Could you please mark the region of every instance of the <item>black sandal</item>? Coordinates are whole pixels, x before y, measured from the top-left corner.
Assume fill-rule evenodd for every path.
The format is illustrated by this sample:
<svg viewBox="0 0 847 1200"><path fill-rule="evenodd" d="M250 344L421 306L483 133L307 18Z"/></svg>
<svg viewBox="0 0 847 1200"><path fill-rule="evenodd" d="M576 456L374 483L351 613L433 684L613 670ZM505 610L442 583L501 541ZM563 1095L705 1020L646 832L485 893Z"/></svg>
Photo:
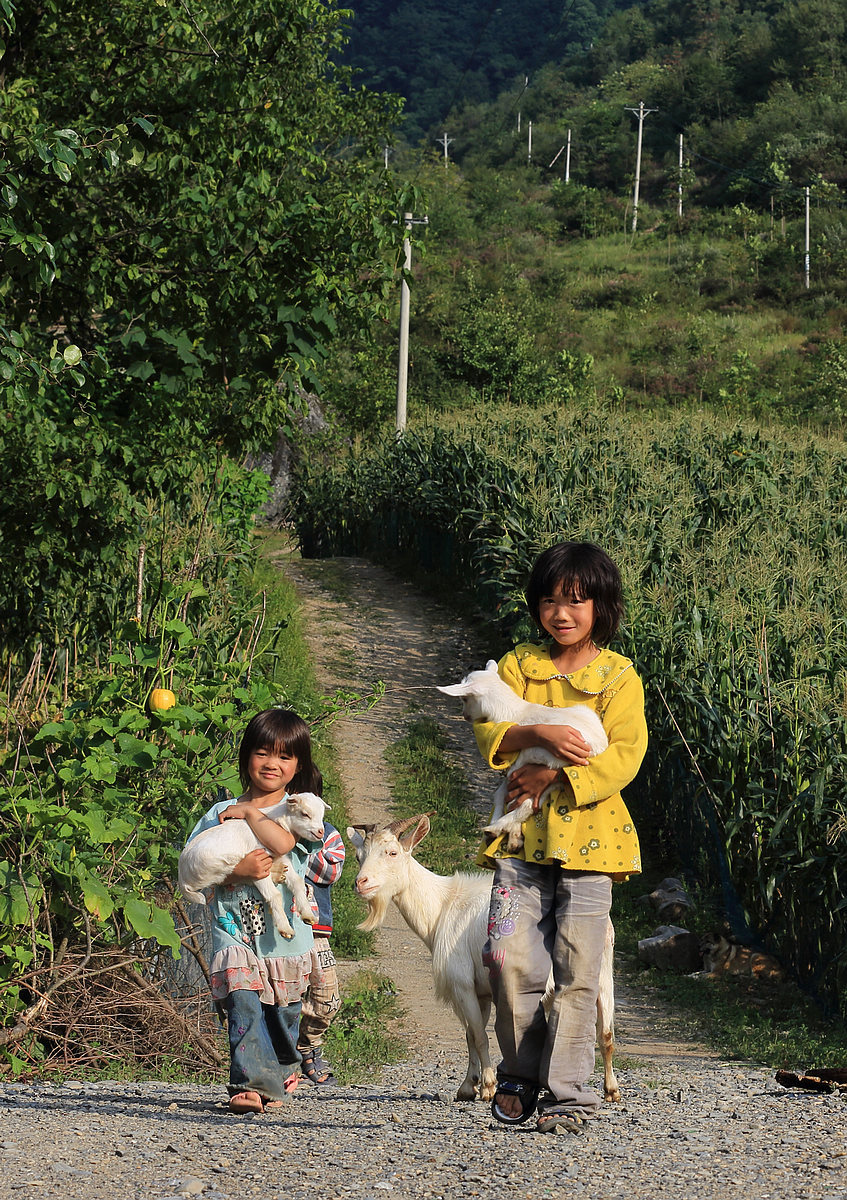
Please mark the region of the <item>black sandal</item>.
<svg viewBox="0 0 847 1200"><path fill-rule="evenodd" d="M538 1117L536 1128L538 1133L573 1134L579 1136L583 1135L585 1131L585 1120L574 1112L562 1111L557 1111L553 1109L545 1109Z"/></svg>
<svg viewBox="0 0 847 1200"><path fill-rule="evenodd" d="M492 1117L500 1123L508 1125L520 1124L528 1120L535 1111L540 1091L536 1085L514 1080L499 1080L497 1084L497 1090L491 1104ZM497 1103L497 1098L500 1094L518 1097L523 1110L519 1116L508 1116Z"/></svg>
<svg viewBox="0 0 847 1200"><path fill-rule="evenodd" d="M333 1083L335 1078L332 1069L322 1056L320 1047L311 1050L301 1051L302 1058L301 1069L303 1076L314 1085L319 1086L329 1085Z"/></svg>

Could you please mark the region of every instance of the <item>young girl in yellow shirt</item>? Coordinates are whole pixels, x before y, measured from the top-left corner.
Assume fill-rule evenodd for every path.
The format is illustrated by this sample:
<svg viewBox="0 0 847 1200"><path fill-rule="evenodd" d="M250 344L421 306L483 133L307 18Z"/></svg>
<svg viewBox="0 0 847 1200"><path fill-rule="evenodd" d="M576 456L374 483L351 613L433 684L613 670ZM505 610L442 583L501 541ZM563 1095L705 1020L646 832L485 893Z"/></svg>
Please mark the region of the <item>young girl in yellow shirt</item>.
<svg viewBox="0 0 847 1200"><path fill-rule="evenodd" d="M475 730L481 753L494 769L507 770L524 747L542 746L567 764L558 770L530 763L518 769L509 780L509 808L532 797L534 814L523 824L524 847L510 853L501 837L482 848L480 861L494 869L486 955L496 1007L495 1030L502 1056L492 1114L501 1124L520 1124L537 1112L538 1132L579 1132L600 1107L600 1098L585 1082L593 1070L596 1010L600 968L610 911L612 881L641 870L636 831L619 791L636 776L647 746L643 688L631 661L605 647L617 631L623 612L621 579L617 567L603 550L588 542L562 542L543 553L534 564L526 590L528 611L550 642L519 645L499 662L499 674L523 699L555 707L586 703L598 713L609 741L608 749L591 758L583 737L571 726L477 722ZM555 990L549 1014L541 1006L551 969ZM542 807L541 795L553 785Z"/></svg>

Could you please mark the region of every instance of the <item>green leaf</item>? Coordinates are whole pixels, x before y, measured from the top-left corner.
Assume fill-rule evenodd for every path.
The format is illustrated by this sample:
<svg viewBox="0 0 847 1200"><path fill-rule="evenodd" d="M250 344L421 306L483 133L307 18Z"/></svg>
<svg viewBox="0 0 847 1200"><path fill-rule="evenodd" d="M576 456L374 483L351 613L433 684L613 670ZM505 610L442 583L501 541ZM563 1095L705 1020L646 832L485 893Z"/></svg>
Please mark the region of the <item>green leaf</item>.
<svg viewBox="0 0 847 1200"><path fill-rule="evenodd" d="M42 898L41 888L37 880L30 876L26 878L27 888L25 889L21 884L16 871L9 862L0 862L0 924L22 927L31 925L31 917L27 891L36 916L39 911Z"/></svg>
<svg viewBox="0 0 847 1200"><path fill-rule="evenodd" d="M155 939L160 945L172 948L173 958L180 959L181 945L171 914L138 896L133 896L124 903L123 910L126 921L139 937L146 939Z"/></svg>
<svg viewBox="0 0 847 1200"><path fill-rule="evenodd" d="M82 890L83 900L87 910L99 921L104 921L108 919L114 910L114 903L106 886L86 869L83 864L77 862L74 870Z"/></svg>

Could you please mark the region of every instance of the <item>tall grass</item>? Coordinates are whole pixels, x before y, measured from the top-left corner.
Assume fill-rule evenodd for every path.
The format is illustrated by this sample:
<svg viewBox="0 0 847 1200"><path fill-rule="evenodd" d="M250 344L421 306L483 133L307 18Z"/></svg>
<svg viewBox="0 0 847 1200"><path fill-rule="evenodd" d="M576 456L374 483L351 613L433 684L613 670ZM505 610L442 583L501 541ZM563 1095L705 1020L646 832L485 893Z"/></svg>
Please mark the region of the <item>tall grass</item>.
<svg viewBox="0 0 847 1200"><path fill-rule="evenodd" d="M768 945L829 1005L847 1011L847 903L843 899L847 854L843 825L847 812L845 721L847 672L847 450L840 441L801 436L700 414L666 419L576 408L562 412L488 408L456 425L445 419L329 463L311 461L300 479L298 530L304 552L312 554L365 552L416 564L440 584L463 588L502 623L503 645L528 633L520 592L535 554L560 537L585 538L603 544L622 567L629 615L618 646L634 657L646 685L652 748L633 791L643 837L676 846L696 872L720 885L735 932Z"/></svg>

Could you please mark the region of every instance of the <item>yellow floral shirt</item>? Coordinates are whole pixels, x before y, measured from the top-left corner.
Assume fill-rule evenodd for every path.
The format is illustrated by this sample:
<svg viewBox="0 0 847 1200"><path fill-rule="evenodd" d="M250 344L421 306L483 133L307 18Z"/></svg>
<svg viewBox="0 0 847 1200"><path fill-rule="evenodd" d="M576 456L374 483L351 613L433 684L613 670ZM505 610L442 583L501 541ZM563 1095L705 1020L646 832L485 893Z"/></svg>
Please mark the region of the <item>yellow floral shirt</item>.
<svg viewBox="0 0 847 1200"><path fill-rule="evenodd" d="M565 676L557 671L546 646L523 643L504 656L497 667L501 676L518 695L530 702L555 707L583 704L595 710L602 721L609 743L608 749L590 759L587 767L565 766L567 783L554 788L540 811L523 823L524 846L513 854L504 849L502 836L482 846L477 860L480 866L492 866L497 858L513 857L544 864L560 863L566 869L604 872L617 881L641 870L640 850L636 831L620 792L636 775L647 748L643 687L629 659L604 648L589 665ZM476 722L474 728L481 753L494 770L506 770L515 763L517 752L499 754L500 743L511 722Z"/></svg>

